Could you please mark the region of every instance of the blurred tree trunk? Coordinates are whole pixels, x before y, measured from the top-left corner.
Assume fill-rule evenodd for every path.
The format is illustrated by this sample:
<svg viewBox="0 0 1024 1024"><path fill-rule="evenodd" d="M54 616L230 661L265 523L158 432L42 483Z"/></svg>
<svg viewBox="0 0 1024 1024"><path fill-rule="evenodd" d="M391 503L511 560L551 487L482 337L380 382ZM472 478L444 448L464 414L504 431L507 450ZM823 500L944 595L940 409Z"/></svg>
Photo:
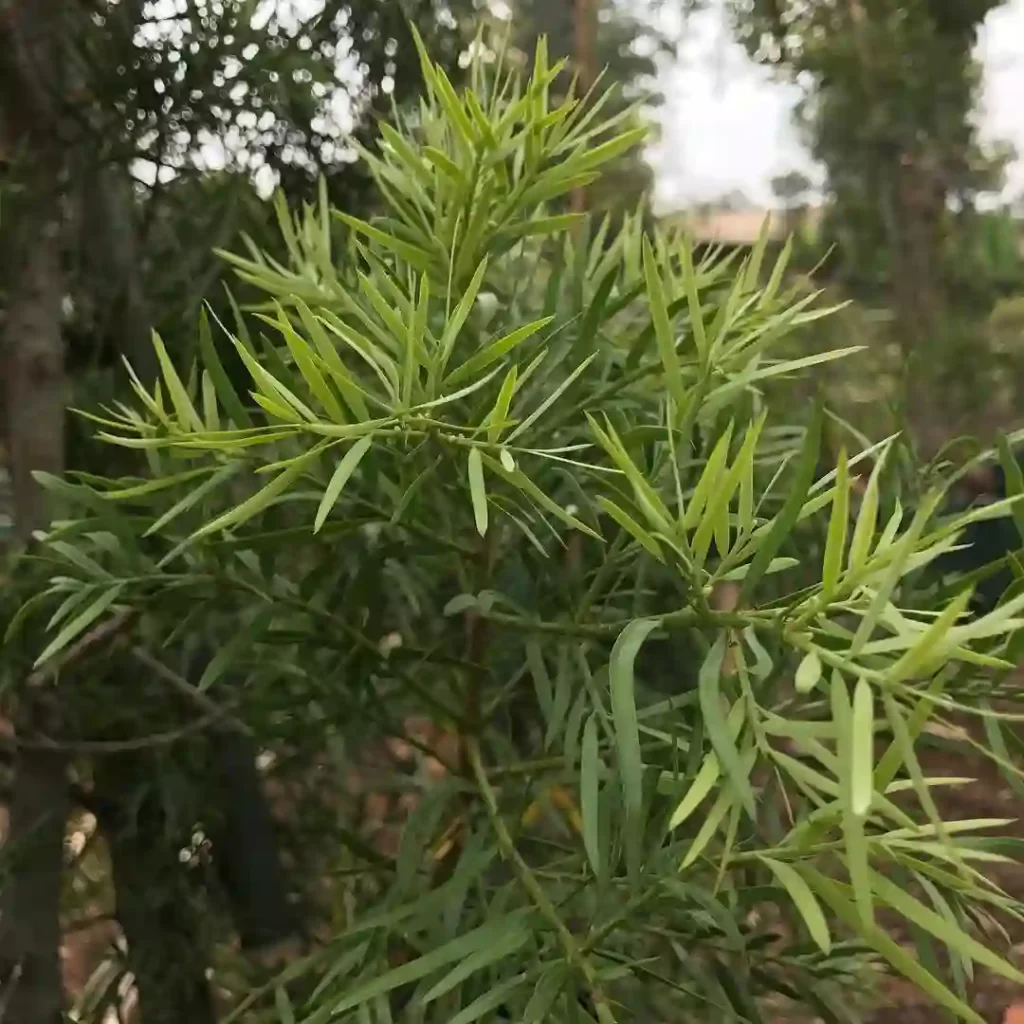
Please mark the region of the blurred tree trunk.
<svg viewBox="0 0 1024 1024"><path fill-rule="evenodd" d="M34 472L61 473L64 462L65 375L61 322L61 196L62 154L59 128L62 0L7 0L0 29L0 126L4 156L17 168L20 191L5 249L9 263L7 313L2 342L7 431L16 535L23 543L50 521L45 494L33 478ZM12 853L12 868L0 901L0 978L5 1024L59 1024L64 1002L60 966L60 903L65 825L68 812L66 761L60 754L22 749L16 764L8 840ZM23 694L14 723L18 735L51 728L52 706L43 711L37 694Z"/></svg>
<svg viewBox="0 0 1024 1024"><path fill-rule="evenodd" d="M280 856L274 823L256 764L257 748L250 738L233 730L215 736L213 757L219 807L213 830L213 856L243 948L255 960L271 964L294 955L301 949L302 935L300 916L289 900L286 879Z"/></svg>
<svg viewBox="0 0 1024 1024"><path fill-rule="evenodd" d="M109 847L116 902L116 916L126 939L128 966L134 976L143 1024L213 1024L215 1019L211 991L206 977L207 957L199 938L193 895L178 853L186 837L176 837L168 825L160 794L154 783L159 769L147 753L106 756L96 767L96 789L100 799L101 821Z"/></svg>

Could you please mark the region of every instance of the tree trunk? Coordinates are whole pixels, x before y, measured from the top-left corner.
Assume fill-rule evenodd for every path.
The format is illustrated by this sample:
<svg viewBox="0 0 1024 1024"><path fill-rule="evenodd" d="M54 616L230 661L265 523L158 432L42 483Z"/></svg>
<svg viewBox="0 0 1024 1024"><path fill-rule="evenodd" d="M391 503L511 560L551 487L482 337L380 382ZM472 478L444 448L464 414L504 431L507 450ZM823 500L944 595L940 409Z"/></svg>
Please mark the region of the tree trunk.
<svg viewBox="0 0 1024 1024"><path fill-rule="evenodd" d="M166 818L160 795L152 784L159 770L145 753L103 758L96 768L96 789L102 803L100 820L107 838L116 897L116 916L127 942L127 963L134 976L143 1024L215 1024L213 1001L205 973L207 961L199 936L192 892L178 855L180 845L165 827Z"/></svg>
<svg viewBox="0 0 1024 1024"><path fill-rule="evenodd" d="M0 147L16 167L21 187L7 255L9 262L7 317L2 339L7 436L16 536L24 543L51 521L44 493L32 476L37 470L57 474L63 470L65 386L61 321L61 148L55 111L58 91L61 0L8 0L0 33ZM59 754L22 750L16 764L8 843L13 855L12 869L0 899L0 976L5 1024L59 1024L64 1002L60 966L60 905L65 827L68 810L66 760ZM40 725L51 728L52 707L42 711L36 694L24 694L14 725L21 736Z"/></svg>
<svg viewBox="0 0 1024 1024"><path fill-rule="evenodd" d="M274 824L256 765L256 747L246 736L233 732L216 736L213 757L219 785L220 815L213 831L213 858L228 900L243 949L255 958L270 962L295 952L301 940L300 916L289 900L285 876L280 858Z"/></svg>

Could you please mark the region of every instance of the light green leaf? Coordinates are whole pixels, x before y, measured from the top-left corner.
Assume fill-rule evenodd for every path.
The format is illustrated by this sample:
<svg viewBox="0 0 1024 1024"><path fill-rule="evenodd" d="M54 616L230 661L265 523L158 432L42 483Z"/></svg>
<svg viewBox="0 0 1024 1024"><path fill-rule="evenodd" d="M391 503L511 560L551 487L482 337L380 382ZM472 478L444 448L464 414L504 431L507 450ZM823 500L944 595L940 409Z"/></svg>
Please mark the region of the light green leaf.
<svg viewBox="0 0 1024 1024"><path fill-rule="evenodd" d="M767 534L756 551L750 570L743 581L740 597L741 605L746 601L776 555L780 547L800 517L817 467L823 420L823 411L820 404L815 407L814 415L806 433L804 443L789 492L783 507L774 519Z"/></svg>
<svg viewBox="0 0 1024 1024"><path fill-rule="evenodd" d="M124 584L118 584L101 592L91 604L71 620L44 649L33 664L33 668L39 667L70 644L111 607L124 590Z"/></svg>
<svg viewBox="0 0 1024 1024"><path fill-rule="evenodd" d="M201 432L204 428L201 418L193 405L181 380L177 373L162 341L157 333L152 331L152 341L171 400L182 428L186 431L190 429Z"/></svg>
<svg viewBox="0 0 1024 1024"><path fill-rule="evenodd" d="M507 422L511 403L515 393L518 368L514 363L506 374L494 405L488 417L487 439L492 444L498 441L502 430Z"/></svg>
<svg viewBox="0 0 1024 1024"><path fill-rule="evenodd" d="M650 242L646 236L642 239L642 259L647 291L659 354L665 373L666 384L678 410L686 407L686 393L683 385L680 364L661 277Z"/></svg>
<svg viewBox="0 0 1024 1024"><path fill-rule="evenodd" d="M849 502L850 482L846 450L842 449L839 455L837 470L837 482L832 507L823 562L822 581L822 598L827 601L836 590L845 549L849 517Z"/></svg>
<svg viewBox="0 0 1024 1024"><path fill-rule="evenodd" d="M869 478L858 515L850 548L848 565L852 572L865 567L877 527L880 478L888 452L887 447L876 461Z"/></svg>
<svg viewBox="0 0 1024 1024"><path fill-rule="evenodd" d="M616 739L616 751L626 810L632 821L631 828L639 828L643 803L643 764L640 745L634 685L634 660L640 648L651 632L661 624L659 619L637 619L626 626L617 639L612 650L609 664L612 716Z"/></svg>
<svg viewBox="0 0 1024 1024"><path fill-rule="evenodd" d="M474 446L470 448L468 455L468 476L476 529L481 536L486 535L488 524L488 509L482 459L480 449Z"/></svg>
<svg viewBox="0 0 1024 1024"><path fill-rule="evenodd" d="M444 387L452 387L461 381L474 375L505 355L518 345L535 334L553 321L555 317L547 316L526 324L495 340L473 355L449 374L444 381Z"/></svg>
<svg viewBox="0 0 1024 1024"><path fill-rule="evenodd" d="M466 289L451 315L440 340L440 353L437 373L443 374L461 330L475 302L487 269L487 258L485 257L478 265Z"/></svg>
<svg viewBox="0 0 1024 1024"><path fill-rule="evenodd" d="M851 724L851 786L850 803L853 813L864 818L870 810L873 793L874 701L872 688L865 679L860 678L855 688Z"/></svg>
<svg viewBox="0 0 1024 1024"><path fill-rule="evenodd" d="M867 843L864 831L864 818L854 811L852 801L854 787L852 738L853 734L853 715L845 680L837 670L833 673L830 697L837 738L837 755L841 784L840 788L843 830L847 866L861 923L865 929L875 928Z"/></svg>
<svg viewBox="0 0 1024 1024"><path fill-rule="evenodd" d="M654 537L641 526L621 508L609 499L599 495L597 501L598 505L610 516L649 553L659 561L663 563L664 557L658 544Z"/></svg>
<svg viewBox="0 0 1024 1024"><path fill-rule="evenodd" d="M826 920L819 903L808 884L796 869L785 863L761 855L760 860L769 867L789 894L802 918L812 938L822 951L827 955L831 950L831 937Z"/></svg>
<svg viewBox="0 0 1024 1024"><path fill-rule="evenodd" d="M259 491L236 507L227 511L193 533L189 539L190 543L209 535L217 533L230 527L241 525L265 509L294 482L298 479L305 470L312 453L308 453L291 464Z"/></svg>
<svg viewBox="0 0 1024 1024"><path fill-rule="evenodd" d="M822 673L822 666L818 654L813 650L807 653L801 661L795 673L795 687L798 693L805 694L810 692L820 681Z"/></svg>
<svg viewBox="0 0 1024 1024"><path fill-rule="evenodd" d="M373 441L373 434L367 434L357 440L348 450L339 462L326 488L317 511L314 523L314 533L318 533L338 500L343 489L371 445Z"/></svg>

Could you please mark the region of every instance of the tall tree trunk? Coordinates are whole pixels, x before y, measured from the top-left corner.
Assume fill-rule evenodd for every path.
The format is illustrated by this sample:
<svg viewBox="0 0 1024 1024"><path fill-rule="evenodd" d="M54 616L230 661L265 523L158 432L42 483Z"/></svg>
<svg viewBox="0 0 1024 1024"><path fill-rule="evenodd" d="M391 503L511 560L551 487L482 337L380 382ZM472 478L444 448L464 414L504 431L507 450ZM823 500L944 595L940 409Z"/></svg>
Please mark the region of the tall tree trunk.
<svg viewBox="0 0 1024 1024"><path fill-rule="evenodd" d="M297 952L302 937L299 914L290 901L272 816L256 765L257 750L251 739L236 732L225 732L214 739L214 769L217 776L220 811L213 832L213 856L243 948L251 956L269 963Z"/></svg>
<svg viewBox="0 0 1024 1024"><path fill-rule="evenodd" d="M105 757L96 767L96 787L101 806L101 822L107 839L116 896L116 915L127 942L127 963L134 976L143 1024L215 1024L213 1001L205 973L208 962L198 936L193 896L178 856L179 845L169 833L160 794L152 783L159 769L145 753Z"/></svg>
<svg viewBox="0 0 1024 1024"><path fill-rule="evenodd" d="M597 0L573 0L574 52L575 69L578 76L578 94L583 97L596 81L598 72L597 65L596 42L598 21L596 6ZM574 213L584 213L587 207L587 191L583 186L574 190L571 195L571 208Z"/></svg>
<svg viewBox="0 0 1024 1024"><path fill-rule="evenodd" d="M37 471L61 473L64 463L65 380L61 329L61 149L56 112L59 88L62 0L6 0L0 32L0 117L3 151L21 172L16 221L6 254L10 262L7 316L2 341L7 434L17 537L25 543L51 520L44 494L32 475ZM13 854L12 870L0 899L0 984L3 990L5 1024L57 1024L62 1019L63 997L59 953L63 843L68 810L66 762L60 754L22 750L16 764L8 841ZM51 728L52 706L41 712L36 694L25 693L20 704L14 727L22 735L42 725Z"/></svg>

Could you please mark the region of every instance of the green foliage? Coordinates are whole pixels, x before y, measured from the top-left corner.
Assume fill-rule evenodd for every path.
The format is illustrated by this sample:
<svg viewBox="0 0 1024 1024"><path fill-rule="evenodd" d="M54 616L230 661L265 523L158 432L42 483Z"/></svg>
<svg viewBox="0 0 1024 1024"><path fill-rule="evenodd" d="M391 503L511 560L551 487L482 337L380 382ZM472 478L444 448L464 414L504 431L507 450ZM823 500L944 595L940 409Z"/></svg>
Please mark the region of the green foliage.
<svg viewBox="0 0 1024 1024"><path fill-rule="evenodd" d="M951 4L920 0L853 0L841 3L780 3L775 0L737 0L731 5L741 38L755 59L809 83L799 113L812 152L828 170L827 188L834 203L824 229L828 244L839 243L835 256L845 282L863 295L894 287L894 278L915 274L911 252L923 246L945 274L955 274L964 252L972 249L971 221L961 222L946 206L971 209L976 194L997 187L1007 153L980 145L973 116L980 85L980 70L972 55L978 27L999 0ZM959 241L953 252L944 252L946 239ZM913 282L920 288L935 287L936 281Z"/></svg>
<svg viewBox="0 0 1024 1024"><path fill-rule="evenodd" d="M852 351L786 356L782 343L829 310L783 286L784 255L762 280L763 244L744 260L695 260L681 235L552 213L561 198L641 141L642 134L550 90L558 72L540 46L529 83L476 62L464 93L420 49L427 96L406 121L383 127L379 151L363 154L387 211L370 222L319 204L296 215L277 203L286 257L225 256L262 299L229 323L203 319L197 365L177 367L157 338L161 382L151 389L134 380L135 400L90 414L103 439L148 460L138 477L44 479L71 516L54 524L39 552L53 575L14 627L48 621L44 663L115 609L134 608L154 645L220 641L223 653L200 682L204 693L258 722L265 737L365 738L411 710L457 726L464 747L448 778L423 792L394 861L368 863L354 843L344 850L342 920L334 940L274 984L253 992L229 1021L257 1004L281 1021L364 1020L515 1021L700 1019L759 1021L765 997L793 999L827 1021L858 1019L849 998L885 962L963 1020L981 1020L966 1004L962 982L974 963L1020 982L1019 972L978 938L979 926L1022 911L984 873L1005 855L986 832L1004 822L940 820L934 792L958 781L925 776L916 752L924 729L964 703L979 672L1007 669L1024 596L975 621L965 618L966 594L937 610L920 607L914 581L971 520L1008 514L1009 502L937 523L938 490L913 507L890 503L879 488L892 442L875 446L876 470L858 503L851 479L865 452L818 476L823 411L796 430L764 396L774 382ZM553 787L573 798L566 820L529 811ZM904 921L921 945L914 956L880 927L885 913ZM801 549L802 530L821 521L826 539L820 558ZM739 584L740 606L724 611L714 597L726 582ZM331 218L348 230L339 250Z"/></svg>
<svg viewBox="0 0 1024 1024"><path fill-rule="evenodd" d="M653 105L659 104L662 98L657 89L658 60L674 53L672 40L659 26L658 17L665 6L663 0L646 5L642 18L631 7L616 0L598 0L592 5L595 20L594 65L601 73L601 93L615 87L605 106L605 114L613 114L641 101ZM512 41L527 65L539 42L543 37L552 61L566 59L566 70L553 84L558 95L565 95L574 75L581 73L575 61L578 50L573 0L515 0L512 4ZM633 210L647 202L653 183L653 173L637 147L604 166L601 177L588 190L588 207L599 212Z"/></svg>

